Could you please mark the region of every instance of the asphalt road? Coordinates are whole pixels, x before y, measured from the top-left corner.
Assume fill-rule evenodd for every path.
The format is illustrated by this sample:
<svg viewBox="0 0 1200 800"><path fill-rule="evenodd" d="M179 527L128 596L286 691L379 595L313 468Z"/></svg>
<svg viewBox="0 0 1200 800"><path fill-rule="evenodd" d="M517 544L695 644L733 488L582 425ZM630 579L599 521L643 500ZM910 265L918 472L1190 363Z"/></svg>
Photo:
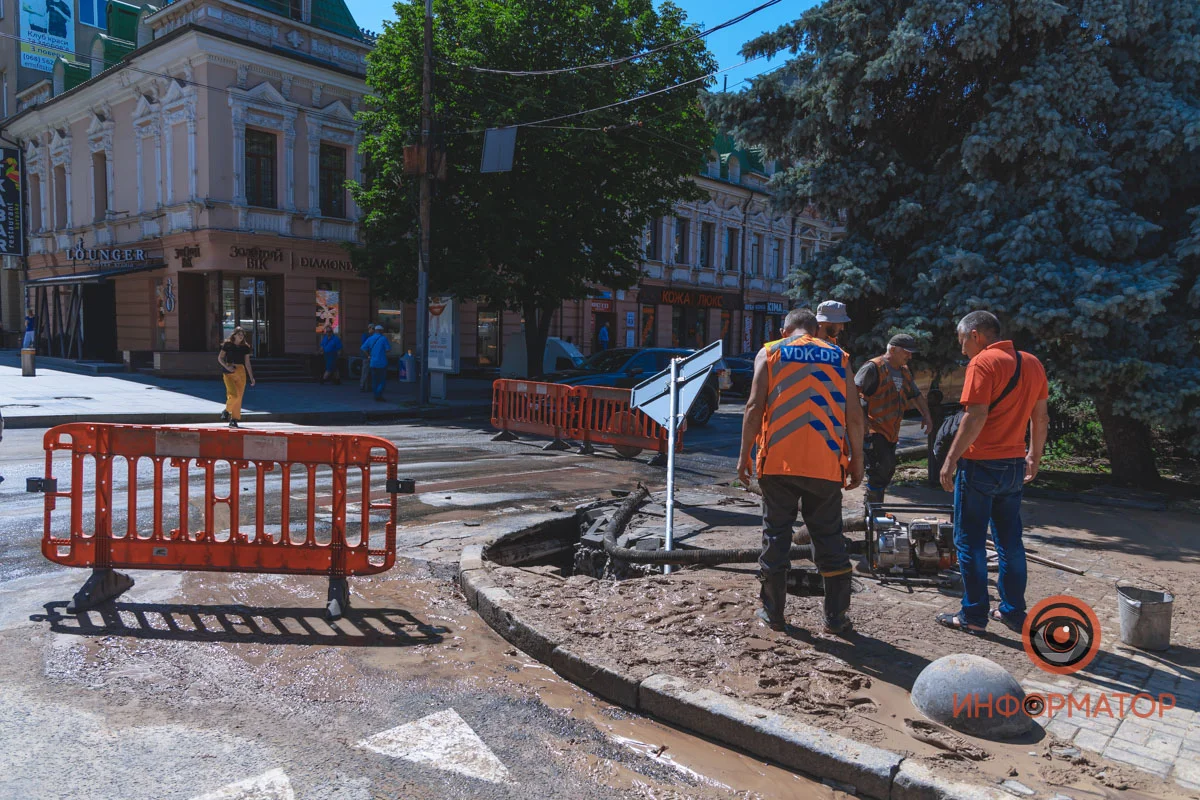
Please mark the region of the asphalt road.
<svg viewBox="0 0 1200 800"><path fill-rule="evenodd" d="M65 614L65 604L87 573L51 563L41 556L42 497L24 492L25 478L43 474L42 431L8 431L0 449L0 635L0 740L0 797L210 800L296 798L573 797L831 797L831 789L596 700L509 646L477 618L447 578L464 544L637 482L662 482L663 469L605 454L544 453L537 442L494 443L483 419L451 423L380 425L365 431L392 440L402 449L402 473L418 479L417 496L401 499L398 566L384 575L352 579L352 611L335 624L323 620L325 584L318 578L210 573L134 572L137 584L114 604L76 616ZM681 484L703 486L732 479L741 408L728 404L706 429L688 431L678 471ZM127 468L114 469L114 528L124 529ZM152 471L137 472L139 525L155 488ZM168 469L161 484L165 506L178 504L178 476ZM191 475L189 520L201 520L199 475ZM279 515L279 501L266 481L267 513ZM95 509L88 500L83 509L85 529ZM324 497L328 484L318 476L318 494Z"/></svg>

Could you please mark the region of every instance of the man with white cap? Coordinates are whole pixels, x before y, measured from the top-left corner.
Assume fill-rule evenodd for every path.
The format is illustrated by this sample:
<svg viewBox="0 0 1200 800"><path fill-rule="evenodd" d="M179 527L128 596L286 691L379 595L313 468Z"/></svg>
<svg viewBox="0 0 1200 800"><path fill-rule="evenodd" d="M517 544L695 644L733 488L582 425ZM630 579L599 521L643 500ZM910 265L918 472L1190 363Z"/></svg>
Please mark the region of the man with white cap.
<svg viewBox="0 0 1200 800"><path fill-rule="evenodd" d="M850 322L846 305L840 301L827 300L818 305L816 316L818 324L818 337L832 344L838 345L838 336L844 328L846 323Z"/></svg>
<svg viewBox="0 0 1200 800"><path fill-rule="evenodd" d="M374 328L374 333L362 343L362 351L367 355L369 368L371 373L370 379L374 394L374 399L378 402L384 401L383 392L385 386L389 352L391 348L390 342L383 332L383 326L377 324Z"/></svg>
<svg viewBox="0 0 1200 800"><path fill-rule="evenodd" d="M890 339L885 354L867 361L856 375L855 380L866 415L867 431L864 448L866 475L866 503L876 504L883 503L885 491L892 479L896 466L896 451L903 414L909 408L915 406L922 414L922 429L927 433L932 424L927 402L918 389L908 366L918 348L915 337L901 332Z"/></svg>

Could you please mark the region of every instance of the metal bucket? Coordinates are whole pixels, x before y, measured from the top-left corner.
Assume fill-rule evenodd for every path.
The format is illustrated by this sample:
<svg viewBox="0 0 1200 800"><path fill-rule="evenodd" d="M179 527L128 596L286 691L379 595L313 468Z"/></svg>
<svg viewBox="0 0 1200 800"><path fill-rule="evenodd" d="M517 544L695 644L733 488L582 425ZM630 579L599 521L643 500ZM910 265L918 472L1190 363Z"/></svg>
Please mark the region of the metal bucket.
<svg viewBox="0 0 1200 800"><path fill-rule="evenodd" d="M1159 651L1169 649L1171 622L1174 597L1166 587L1144 581L1138 581L1138 585L1125 585L1124 580L1116 583L1119 612L1121 641L1130 646L1145 650Z"/></svg>

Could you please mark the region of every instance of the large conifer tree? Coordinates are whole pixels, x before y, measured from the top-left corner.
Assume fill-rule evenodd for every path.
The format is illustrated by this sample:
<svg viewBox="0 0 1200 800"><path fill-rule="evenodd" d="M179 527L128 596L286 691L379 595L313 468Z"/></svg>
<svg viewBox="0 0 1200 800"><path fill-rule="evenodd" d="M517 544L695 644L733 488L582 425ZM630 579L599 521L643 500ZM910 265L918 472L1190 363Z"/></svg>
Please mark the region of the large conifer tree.
<svg viewBox="0 0 1200 800"><path fill-rule="evenodd" d="M796 296L833 296L850 303L860 349L878 345L897 326L920 329L943 364L957 355L953 322L967 311L986 307L1001 316L1019 343L1045 359L1051 374L1096 403L1116 480L1145 484L1157 478L1148 425L1180 430L1200 445L1200 93L1200 5L1193 0L977 0L828 0L789 25L745 45L744 54L789 52L786 66L757 80L744 95L719 97L713 110L744 141L766 145L773 155L801 160L774 181L780 200L796 209L811 201L828 213L846 210L847 238L840 246L793 274Z"/></svg>

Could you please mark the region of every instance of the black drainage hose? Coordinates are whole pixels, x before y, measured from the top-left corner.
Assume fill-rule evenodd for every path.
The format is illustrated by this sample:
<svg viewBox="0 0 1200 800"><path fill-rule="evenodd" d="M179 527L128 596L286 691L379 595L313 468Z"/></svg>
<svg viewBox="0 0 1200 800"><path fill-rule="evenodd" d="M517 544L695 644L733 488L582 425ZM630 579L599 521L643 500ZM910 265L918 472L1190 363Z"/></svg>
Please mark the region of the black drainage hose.
<svg viewBox="0 0 1200 800"><path fill-rule="evenodd" d="M639 483L637 488L624 499L607 528L604 539L604 551L612 558L630 563L684 565L711 565L738 563L756 563L761 553L760 548L724 549L697 549L662 551L647 551L620 547L617 543L618 538L629 524L638 508L649 496L649 491ZM792 545L789 556L793 560L813 560L813 548L809 545ZM860 516L843 518L843 530L865 530L865 519Z"/></svg>

